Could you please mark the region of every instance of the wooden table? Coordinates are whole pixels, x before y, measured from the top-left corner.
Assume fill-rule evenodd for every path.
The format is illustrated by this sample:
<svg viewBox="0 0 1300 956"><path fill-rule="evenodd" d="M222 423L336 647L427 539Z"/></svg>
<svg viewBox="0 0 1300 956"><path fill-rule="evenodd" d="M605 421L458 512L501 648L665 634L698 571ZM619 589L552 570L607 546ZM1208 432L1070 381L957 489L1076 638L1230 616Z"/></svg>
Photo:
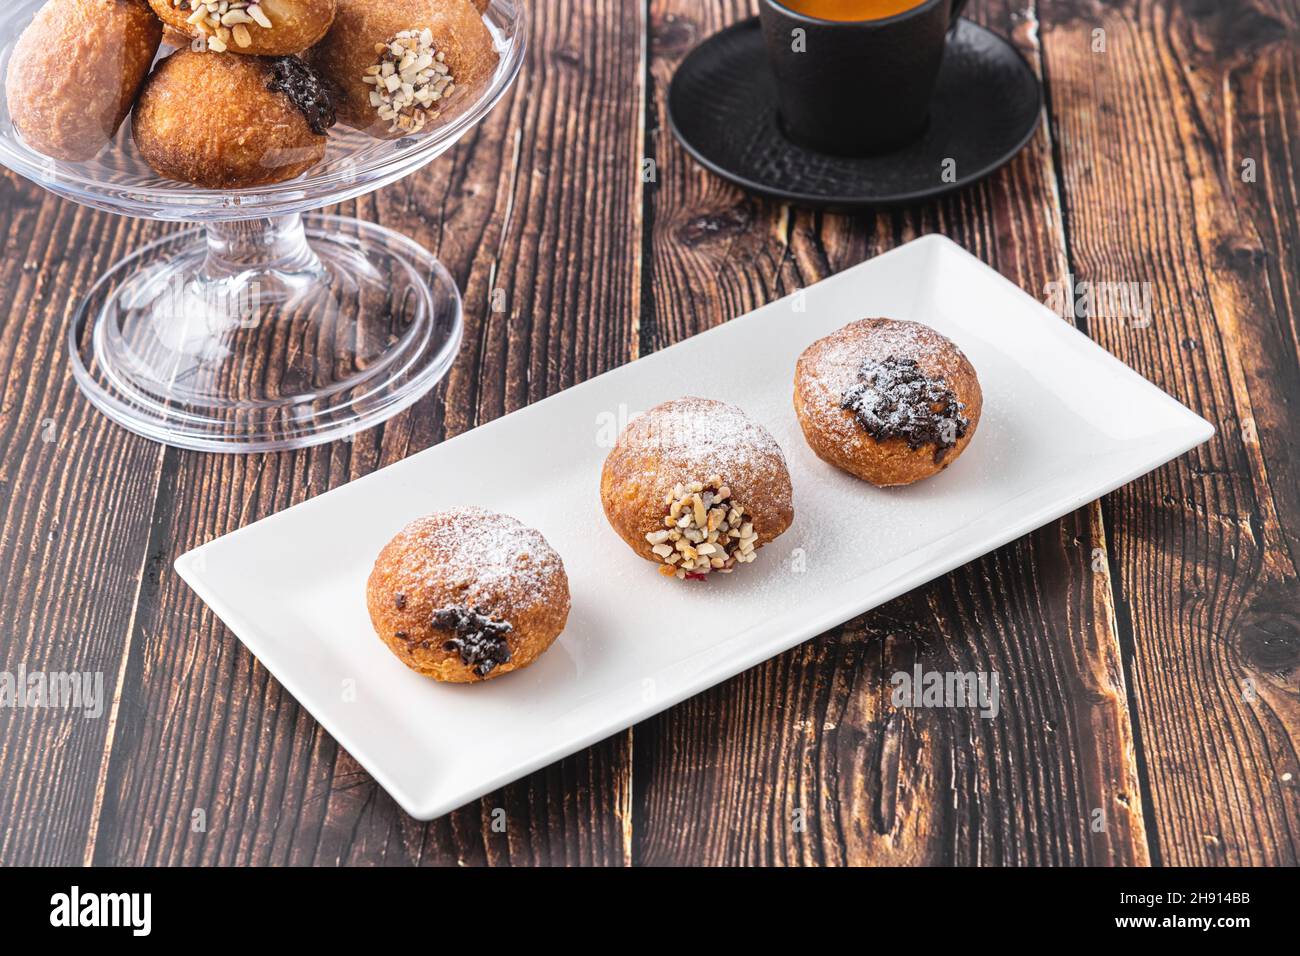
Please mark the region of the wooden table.
<svg viewBox="0 0 1300 956"><path fill-rule="evenodd" d="M68 374L63 335L76 300L110 263L169 227L101 215L58 200L11 174L0 178L0 442L0 670L102 671L111 701L103 717L0 708L0 863L201 864L913 864L1294 864L1300 858L1300 503L1294 416L1300 412L1300 1L972 0L969 15L1013 39L1045 79L1047 120L1018 159L983 184L938 202L880 215L838 216L757 200L700 170L667 132L663 98L673 70L697 40L750 12L744 0L547 0L535 3L531 53L518 86L484 125L430 169L342 209L405 231L441 256L466 293L467 342L451 376L412 410L357 438L308 451L241 458L177 452L125 433L91 410ZM1089 336L1217 425L1209 444L1102 500L654 718L427 825L412 821L252 658L170 569L178 553L930 232L944 232L1040 300L1052 281L1137 282L1151 290L1155 321L1079 320ZM995 721L958 709L894 710L887 678L920 662L926 669L999 672L1004 705ZM493 288L505 290L506 311L491 309ZM506 809L505 833L493 828L493 808Z"/></svg>

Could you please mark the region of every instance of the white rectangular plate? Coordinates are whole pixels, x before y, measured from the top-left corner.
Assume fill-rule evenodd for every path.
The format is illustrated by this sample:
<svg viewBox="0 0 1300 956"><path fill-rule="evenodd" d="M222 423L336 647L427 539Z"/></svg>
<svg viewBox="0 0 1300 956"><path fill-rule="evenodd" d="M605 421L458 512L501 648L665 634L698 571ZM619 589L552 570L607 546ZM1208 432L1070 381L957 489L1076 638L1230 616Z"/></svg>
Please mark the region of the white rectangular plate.
<svg viewBox="0 0 1300 956"><path fill-rule="evenodd" d="M206 544L176 561L181 576L276 677L414 818L431 819L620 730L1092 501L1209 439L1214 429L961 248L934 235L910 243L745 316L428 449L385 469ZM512 515L542 532L565 560L574 602L567 629L554 646L528 669L476 686L439 685L406 669L371 631L363 590L374 557L390 536L418 515L471 503ZM768 427L785 451L795 488L793 527L734 575L687 583L666 579L624 545L606 523L598 498L599 472L619 420L682 394L732 401ZM957 342L977 369L984 391L983 420L965 455L937 477L907 488L880 490L842 474L815 458L802 438L791 401L794 360L807 345L854 319L880 315L926 322Z"/></svg>

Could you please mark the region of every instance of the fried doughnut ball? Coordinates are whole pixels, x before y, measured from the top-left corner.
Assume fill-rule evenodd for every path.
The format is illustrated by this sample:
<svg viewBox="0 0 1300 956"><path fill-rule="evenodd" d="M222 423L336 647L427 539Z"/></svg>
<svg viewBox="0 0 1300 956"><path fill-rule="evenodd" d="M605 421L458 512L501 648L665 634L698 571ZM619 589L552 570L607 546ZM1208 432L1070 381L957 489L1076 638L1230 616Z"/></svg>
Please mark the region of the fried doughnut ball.
<svg viewBox="0 0 1300 956"><path fill-rule="evenodd" d="M418 133L438 120L445 122L461 104L467 104L494 73L499 57L487 27L469 0L405 0L401 4L380 0L339 0L338 16L327 37L309 54L309 60L338 93L339 118L344 124L380 138L395 138Z"/></svg>
<svg viewBox="0 0 1300 956"><path fill-rule="evenodd" d="M231 52L265 56L280 56L301 53L319 41L329 29L334 19L337 0L196 0L148 0L157 16L171 28L192 38L201 38L212 52Z"/></svg>
<svg viewBox="0 0 1300 956"><path fill-rule="evenodd" d="M603 507L611 526L638 555L660 565L659 573L680 579L701 580L714 571L728 573L756 559L756 551L786 531L793 520L791 481L782 452L768 431L734 406L710 399L690 397L662 403L630 422L603 465L600 490Z"/></svg>
<svg viewBox="0 0 1300 956"><path fill-rule="evenodd" d="M553 643L565 627L570 609L570 591L562 561L541 534L513 518L478 508L465 508L422 517L405 526L380 552L367 583L367 605L374 629L391 651L411 669L442 682L480 682L528 666Z"/></svg>
<svg viewBox="0 0 1300 956"><path fill-rule="evenodd" d="M905 485L941 472L962 454L976 431L982 410L982 392L973 366L953 342L924 324L873 317L855 322L812 344L797 360L794 397L795 410L809 446L824 461L878 486Z"/></svg>
<svg viewBox="0 0 1300 956"><path fill-rule="evenodd" d="M58 160L81 161L92 159L113 137L128 113L160 45L162 27L141 0L49 0L17 40L9 63L6 82L8 109L16 127L32 148Z"/></svg>
<svg viewBox="0 0 1300 956"><path fill-rule="evenodd" d="M326 152L326 130L335 122L331 101L322 84L305 63L293 57L266 58L180 50L160 62L143 89L133 115L134 138L143 157L156 172L165 177L212 189L255 187L294 179L321 161ZM196 112L196 100L203 108Z"/></svg>

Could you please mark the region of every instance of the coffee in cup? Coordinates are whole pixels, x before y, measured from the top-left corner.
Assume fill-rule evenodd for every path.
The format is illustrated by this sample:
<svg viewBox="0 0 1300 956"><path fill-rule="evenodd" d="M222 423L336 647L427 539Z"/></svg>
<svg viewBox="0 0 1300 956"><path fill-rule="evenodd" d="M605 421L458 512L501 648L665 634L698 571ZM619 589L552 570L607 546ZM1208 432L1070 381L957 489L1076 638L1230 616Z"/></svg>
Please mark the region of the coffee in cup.
<svg viewBox="0 0 1300 956"><path fill-rule="evenodd" d="M907 11L921 5L925 0L785 0L784 5L793 12L816 19L846 21L857 21L887 18Z"/></svg>

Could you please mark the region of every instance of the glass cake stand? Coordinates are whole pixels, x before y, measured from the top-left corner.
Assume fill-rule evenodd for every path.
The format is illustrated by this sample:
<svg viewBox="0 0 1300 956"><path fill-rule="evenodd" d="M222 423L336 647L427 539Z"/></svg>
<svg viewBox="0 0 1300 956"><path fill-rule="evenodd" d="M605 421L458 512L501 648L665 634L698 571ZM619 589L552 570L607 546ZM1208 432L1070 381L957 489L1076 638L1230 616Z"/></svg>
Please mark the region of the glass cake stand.
<svg viewBox="0 0 1300 956"><path fill-rule="evenodd" d="M522 0L493 0L484 16L501 55L495 74L481 89L469 90L450 121L419 136L381 141L339 125L332 129L326 159L292 182L246 190L212 191L162 179L145 164L132 142L129 117L114 140L92 161L72 164L51 159L28 147L12 124L4 95L0 95L0 164L74 202L120 215L193 224L129 253L104 274L77 308L67 337L73 376L91 402L120 425L151 439L179 447L220 452L251 452L303 447L339 439L387 419L416 401L446 374L457 354L463 330L460 295L448 271L426 249L396 232L358 219L310 212L378 190L418 170L452 146L493 108L518 75L526 47L527 23ZM44 0L6 0L0 11L0 85L18 37Z"/></svg>

